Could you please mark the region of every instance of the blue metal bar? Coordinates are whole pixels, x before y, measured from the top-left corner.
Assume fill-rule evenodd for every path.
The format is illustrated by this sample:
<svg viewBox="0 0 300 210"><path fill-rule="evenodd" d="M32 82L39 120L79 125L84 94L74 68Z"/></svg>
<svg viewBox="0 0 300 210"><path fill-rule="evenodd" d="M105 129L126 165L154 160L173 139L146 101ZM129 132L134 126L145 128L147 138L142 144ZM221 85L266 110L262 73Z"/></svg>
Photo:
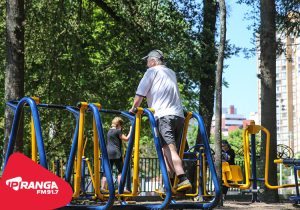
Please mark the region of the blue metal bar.
<svg viewBox="0 0 300 210"><path fill-rule="evenodd" d="M56 168L56 175L59 176L60 176L60 166L61 168L60 164L60 160L56 160L55 162Z"/></svg>
<svg viewBox="0 0 300 210"><path fill-rule="evenodd" d="M206 131L205 125L202 117L197 113L193 112L192 116L197 120L199 126L199 130L204 146L205 150L204 150L207 160L209 168L211 172L212 180L214 184L215 190L215 196L210 202L206 203L193 203L190 205L184 204L175 204L179 206L187 208L188 207L193 208L197 207L198 208L202 208L206 209L216 207L221 197L221 191L219 181L216 172L210 148L209 141Z"/></svg>
<svg viewBox="0 0 300 210"><path fill-rule="evenodd" d="M80 180L81 188L82 192L85 192L85 174L86 162L86 158L84 157L82 158L81 177L81 182Z"/></svg>
<svg viewBox="0 0 300 210"><path fill-rule="evenodd" d="M298 165L294 165L294 175L295 183L296 191L296 195L294 196L290 196L289 199L293 201L294 201L295 204L300 204L300 198L299 189L298 178L298 174L297 174L300 169L300 166Z"/></svg>
<svg viewBox="0 0 300 210"><path fill-rule="evenodd" d="M9 101L5 104L7 105L13 110L15 111L17 106L17 105L10 101Z"/></svg>
<svg viewBox="0 0 300 210"><path fill-rule="evenodd" d="M164 200L162 204L158 205L159 204L154 204L146 205L146 207L153 209L157 209L164 208L170 203L172 196L171 186L170 183L166 165L165 162L162 150L162 147L159 140L158 134L158 130L154 116L152 112L148 109L144 109L144 113L148 116L150 123L152 132L154 139L155 146L157 153L161 170L165 189L166 189L166 195Z"/></svg>
<svg viewBox="0 0 300 210"><path fill-rule="evenodd" d="M102 123L99 111L97 107L94 104L90 103L89 103L88 107L90 108L93 114L96 125L98 137L99 139L99 145L102 152L103 164L104 173L105 173L108 185L109 195L107 203L103 206L100 206L96 208L101 210L104 209L108 209L113 206L115 195L115 193L113 181L111 169L110 165L107 151L105 141Z"/></svg>
<svg viewBox="0 0 300 210"><path fill-rule="evenodd" d="M129 168L130 170L131 164L130 166L131 159L134 143L135 124L135 123L135 120L132 125L132 134L129 139L126 152L123 166L122 171L120 183L118 188L118 192L123 195L125 183L126 182L126 178L129 174L130 172Z"/></svg>
<svg viewBox="0 0 300 210"><path fill-rule="evenodd" d="M123 194L124 192L124 188L126 180L127 182L127 186L128 190L131 189L131 179L130 174L131 176L131 170L129 170L131 167L130 162L131 164L131 159L134 143L135 124L135 115L133 115L128 112L122 112L118 113L126 117L131 121L132 129L130 137L128 143L126 152L123 166L122 170L121 179L118 188L118 192L119 194Z"/></svg>
<svg viewBox="0 0 300 210"><path fill-rule="evenodd" d="M73 169L74 162L77 149L78 144L78 140L79 124L79 110L72 107L66 107L67 110L73 113L76 119L76 126L73 137L73 140L67 165L66 170L65 176L65 180L70 183L71 179L71 177Z"/></svg>
<svg viewBox="0 0 300 210"><path fill-rule="evenodd" d="M125 186L129 189L131 189L131 179L130 177L131 171L129 170L130 166L132 152L134 140L135 123L135 115L133 115L127 111L114 110L104 109L100 109L99 112L114 114L118 114L123 116L129 119L131 123L132 127L132 134L128 142L128 146L126 152L124 163L122 171L122 174L119 186L118 185L118 190L119 194L123 194L124 190L124 186L126 182L127 186Z"/></svg>
<svg viewBox="0 0 300 210"><path fill-rule="evenodd" d="M131 113L123 111L122 110L120 114L123 116L128 118L131 122L132 125L135 121L135 115L132 115Z"/></svg>
<svg viewBox="0 0 300 210"><path fill-rule="evenodd" d="M55 104L44 104L40 103L35 105L38 107L48 108L61 109L67 109L67 107L71 107L70 106ZM9 106L12 108L16 107L16 105L20 102L16 100L11 100L13 101L8 101L7 104ZM73 106L72 108L74 109L78 109L77 107ZM24 105L27 106L27 105L28 104Z"/></svg>
<svg viewBox="0 0 300 210"><path fill-rule="evenodd" d="M252 178L252 202L259 202L257 192L257 181L256 164L256 147L255 134L251 134L251 160Z"/></svg>
<svg viewBox="0 0 300 210"><path fill-rule="evenodd" d="M296 164L296 166L300 165L300 159L283 159L283 164L291 166L295 166Z"/></svg>
<svg viewBox="0 0 300 210"><path fill-rule="evenodd" d="M40 161L40 163L44 168L48 169L45 152L40 123L37 106L35 102L32 98L28 97L23 97L18 103L15 109L13 123L6 153L4 165L3 169L3 171L5 167L10 156L13 152L13 150L15 143L17 132L18 132L19 122L23 108L24 108L25 104L27 104L30 106L35 128L36 134L35 132Z"/></svg>
<svg viewBox="0 0 300 210"><path fill-rule="evenodd" d="M200 174L199 172L199 177L196 178L199 180L199 188L198 195L204 195L203 185L207 184L205 183L203 183L203 173L206 173L204 172L203 171L203 160L202 153L203 155L203 150L200 150L199 154L198 155L199 160L200 164L198 167L200 167L199 170ZM199 162L195 163L198 164L198 163Z"/></svg>
<svg viewBox="0 0 300 210"><path fill-rule="evenodd" d="M300 167L298 166L294 166L294 176L295 180L296 194L298 197L300 196L299 191L298 176L297 171L300 170Z"/></svg>

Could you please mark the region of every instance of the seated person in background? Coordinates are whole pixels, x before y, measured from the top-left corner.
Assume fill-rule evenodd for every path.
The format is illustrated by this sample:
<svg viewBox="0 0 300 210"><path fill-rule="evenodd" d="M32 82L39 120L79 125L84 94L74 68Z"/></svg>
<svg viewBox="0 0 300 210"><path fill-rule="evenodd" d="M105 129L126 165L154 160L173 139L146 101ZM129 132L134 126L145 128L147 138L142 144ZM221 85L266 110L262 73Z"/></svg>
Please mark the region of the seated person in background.
<svg viewBox="0 0 300 210"><path fill-rule="evenodd" d="M228 162L230 166L231 165L235 165L235 151L233 150L228 142L229 141L223 140L222 141L222 161ZM224 199L228 191L228 187L227 187L223 185L222 187L223 199Z"/></svg>
<svg viewBox="0 0 300 210"><path fill-rule="evenodd" d="M222 161L226 161L227 162L231 165L235 165L235 152L231 147L227 140L222 140Z"/></svg>

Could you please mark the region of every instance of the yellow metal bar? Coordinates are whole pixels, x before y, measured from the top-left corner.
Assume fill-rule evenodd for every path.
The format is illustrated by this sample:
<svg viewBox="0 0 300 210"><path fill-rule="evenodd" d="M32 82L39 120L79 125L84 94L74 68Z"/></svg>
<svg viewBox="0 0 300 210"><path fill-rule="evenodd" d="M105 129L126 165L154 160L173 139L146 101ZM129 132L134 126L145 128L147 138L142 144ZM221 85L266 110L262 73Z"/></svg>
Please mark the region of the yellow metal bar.
<svg viewBox="0 0 300 210"><path fill-rule="evenodd" d="M143 112L143 108L139 107L137 109L135 127L135 133L134 146L134 150L133 169L133 182L132 191L132 195L135 196L138 194L139 180L139 142L140 138L141 122L141 117Z"/></svg>
<svg viewBox="0 0 300 210"><path fill-rule="evenodd" d="M139 142L140 138L141 122L143 110L143 108L139 107L137 107L136 117L135 124L135 137L134 141L133 168L133 175L132 188L132 192L128 194L117 194L116 197L134 197L138 195L139 181ZM150 111L154 112L154 109L152 108L151 107Z"/></svg>
<svg viewBox="0 0 300 210"><path fill-rule="evenodd" d="M95 193L96 195L99 199L104 200L104 198L105 198L103 194L101 194L100 190L100 186L98 186L99 190L99 191L100 192L96 193L97 191L96 184L95 180L96 181L94 177L91 164L88 158L86 158L86 161L88 168L92 183L93 186L95 190Z"/></svg>
<svg viewBox="0 0 300 210"><path fill-rule="evenodd" d="M245 183L238 186L239 189L249 189L251 184L250 179L250 150L249 133L249 129L253 129L251 127L247 127L243 132L243 136L244 150L244 155L245 173Z"/></svg>
<svg viewBox="0 0 300 210"><path fill-rule="evenodd" d="M85 149L88 141L88 137L86 137L85 140L82 153L82 156L85 157Z"/></svg>
<svg viewBox="0 0 300 210"><path fill-rule="evenodd" d="M275 158L274 163L278 164L282 164L283 163L283 159L276 159Z"/></svg>
<svg viewBox="0 0 300 210"><path fill-rule="evenodd" d="M194 197L198 196L199 184L200 168L200 161L198 158L197 162L196 171L196 189L194 193L186 194L185 195L189 197ZM203 184L203 179L202 182ZM205 185L204 183L203 185ZM204 177L203 178L204 180Z"/></svg>
<svg viewBox="0 0 300 210"><path fill-rule="evenodd" d="M31 154L32 152L31 156L33 161L36 162L37 162L37 147L36 136L35 132L34 121L32 115L31 116ZM40 98L38 97L32 96L34 97L30 97L35 101L36 104L40 104Z"/></svg>
<svg viewBox="0 0 300 210"><path fill-rule="evenodd" d="M60 163L60 177L63 178L64 174L63 165L63 161L61 158Z"/></svg>
<svg viewBox="0 0 300 210"><path fill-rule="evenodd" d="M52 168L52 173L56 174L55 173L55 162L53 161L51 162Z"/></svg>
<svg viewBox="0 0 300 210"><path fill-rule="evenodd" d="M78 144L77 153L77 160L74 182L74 189L73 198L78 198L80 194L80 188L81 170L82 160L83 148L84 128L85 110L87 109L88 103L86 102L81 102L80 105L79 124Z"/></svg>
<svg viewBox="0 0 300 210"><path fill-rule="evenodd" d="M246 129L243 130L243 145L244 153L245 179L245 183L241 184L231 183L228 182L227 179L226 175L222 173L222 179L224 183L223 184L228 187L235 187L241 189L249 189L251 185L250 178L251 177L250 174L251 170L250 169L250 147L249 134L255 134L259 132L260 131L260 127L255 125L253 120L250 124Z"/></svg>
<svg viewBox="0 0 300 210"><path fill-rule="evenodd" d="M192 112L188 112L186 118L185 116L184 126L182 134L181 142L179 152L179 154L178 154L181 160L183 159L184 153L185 148L187 140L187 133L189 125L189 122L192 117ZM175 193L177 192L177 187L178 181L179 181L177 176L175 176L174 183L173 182L172 192Z"/></svg>
<svg viewBox="0 0 300 210"><path fill-rule="evenodd" d="M245 166L246 184L239 187L241 189L246 189L250 187L250 153L249 134L256 134L261 131L265 133L266 135L266 149L265 156L266 154L265 165L265 170L264 174L265 184L269 189L277 189L282 188L295 187L295 184L274 185L271 185L268 178L269 176L270 153L270 133L267 129L262 126L258 125L255 125L254 121L251 121L250 125L247 128L243 134L244 140L244 148ZM273 163L282 163L282 159L277 159L273 161L275 162ZM247 162L246 160L247 157Z"/></svg>
<svg viewBox="0 0 300 210"><path fill-rule="evenodd" d="M31 157L34 162L37 162L37 144L35 131L34 122L32 115L31 116Z"/></svg>
<svg viewBox="0 0 300 210"><path fill-rule="evenodd" d="M36 104L40 104L41 102L40 98L35 96L30 97L35 101Z"/></svg>
<svg viewBox="0 0 300 210"><path fill-rule="evenodd" d="M88 169L91 179L93 187L95 188L95 179L94 178L92 169L91 164L88 158L85 159L88 167Z"/></svg>
<svg viewBox="0 0 300 210"><path fill-rule="evenodd" d="M207 194L206 184L207 180L207 173L206 158L204 152L202 155L203 164L202 162L203 166L203 185L202 183L203 187L203 196L210 196L210 194Z"/></svg>
<svg viewBox="0 0 300 210"><path fill-rule="evenodd" d="M293 184L275 185L271 185L268 178L269 176L269 165L270 157L269 159L270 151L270 132L265 128L261 126L262 131L265 132L266 136L266 151L265 174L265 178L264 176L265 181L265 185L270 189L276 189L283 188L294 187L297 185ZM277 161L280 162L277 160L273 160L277 162Z"/></svg>

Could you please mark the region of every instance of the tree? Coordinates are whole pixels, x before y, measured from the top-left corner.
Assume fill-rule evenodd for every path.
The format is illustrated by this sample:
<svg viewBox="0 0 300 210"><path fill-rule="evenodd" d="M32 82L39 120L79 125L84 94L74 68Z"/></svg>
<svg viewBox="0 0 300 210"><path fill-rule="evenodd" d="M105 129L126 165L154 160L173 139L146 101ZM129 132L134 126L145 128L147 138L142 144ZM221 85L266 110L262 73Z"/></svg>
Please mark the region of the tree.
<svg viewBox="0 0 300 210"><path fill-rule="evenodd" d="M215 165L218 177L220 182L218 183L222 183L222 150L221 146L222 136L222 85L222 75L223 69L224 57L226 38L226 9L225 0L219 0L220 16L220 42L218 52L217 66L216 77L216 92L215 125Z"/></svg>
<svg viewBox="0 0 300 210"><path fill-rule="evenodd" d="M276 24L275 19L276 15L275 4L274 0L260 0L260 18L261 22L259 30L260 56L260 64L261 94L261 124L269 130L272 137L272 141L270 143L270 151L276 151L277 140L276 139L277 134L276 119ZM278 191L276 190L272 190L266 189L264 193L264 200L274 202L279 202ZM270 165L269 174L277 174L277 166L273 162L276 157L276 152L272 152L270 155ZM277 176L269 176L270 182L273 185L277 185ZM265 141L262 141L262 157L265 161L265 150L266 146Z"/></svg>
<svg viewBox="0 0 300 210"><path fill-rule="evenodd" d="M5 101L18 99L24 96L24 31L24 23L25 19L24 6L24 0L7 0L6 3L6 58L5 81ZM9 136L12 123L13 115L11 111L7 106L5 112L5 130L4 151L6 151ZM19 128L17 138L17 149L22 151L23 147L23 126L22 121L20 125L19 123Z"/></svg>
<svg viewBox="0 0 300 210"><path fill-rule="evenodd" d="M200 70L201 74L199 79L200 85L199 108L200 113L203 117L207 132L209 137L210 131L213 113L214 101L215 86L216 78L216 63L215 65L217 59L216 54L215 39L216 27L217 5L216 0L203 0L203 29L200 36L200 46L201 50L200 65Z"/></svg>
<svg viewBox="0 0 300 210"><path fill-rule="evenodd" d="M26 15L25 34L25 41L18 42L25 44L26 57L24 66L25 90L22 96L13 96L9 99L19 99L24 95L29 96L40 96L42 103L54 104L75 105L78 101L100 102L103 108L112 109L126 110L130 107L134 93L139 81L145 70L145 64L140 60L150 49L157 48L163 49L168 58L168 65L178 73L181 89L187 110L196 106L189 100L194 97L193 88L186 70L199 70L198 66L193 66L194 56L198 51L198 46L193 37L194 6L188 5L189 10L183 10L178 0L173 2L168 0L147 2L143 0L129 1L57 1L33 0L26 2ZM62 153L67 156L74 126L74 117L69 113L59 113L63 111L47 110L39 108L44 143L49 161ZM28 115L25 115L24 144L30 145L30 130L28 122ZM104 123L111 120L111 116L103 115ZM30 153L30 147L26 146L24 150L25 155ZM0 29L4 29L2 19L0 19ZM146 136L150 131L142 129ZM4 53L4 48L1 42L1 49ZM147 138L151 144L151 138ZM198 25L202 21L197 21ZM1 56L1 61L5 60ZM1 117L1 121L5 118Z"/></svg>

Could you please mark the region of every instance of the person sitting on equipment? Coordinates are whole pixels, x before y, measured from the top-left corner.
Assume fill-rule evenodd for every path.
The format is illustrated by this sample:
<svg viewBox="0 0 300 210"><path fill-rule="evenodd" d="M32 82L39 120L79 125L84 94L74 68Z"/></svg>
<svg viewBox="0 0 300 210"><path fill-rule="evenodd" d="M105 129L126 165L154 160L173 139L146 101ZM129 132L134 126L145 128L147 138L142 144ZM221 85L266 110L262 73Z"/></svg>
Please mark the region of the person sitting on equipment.
<svg viewBox="0 0 300 210"><path fill-rule="evenodd" d="M233 150L228 142L229 141L223 140L222 141L222 161L230 163L228 164L231 165L235 165L235 151ZM223 185L222 188L223 195L223 199L224 199L228 191L228 187Z"/></svg>

